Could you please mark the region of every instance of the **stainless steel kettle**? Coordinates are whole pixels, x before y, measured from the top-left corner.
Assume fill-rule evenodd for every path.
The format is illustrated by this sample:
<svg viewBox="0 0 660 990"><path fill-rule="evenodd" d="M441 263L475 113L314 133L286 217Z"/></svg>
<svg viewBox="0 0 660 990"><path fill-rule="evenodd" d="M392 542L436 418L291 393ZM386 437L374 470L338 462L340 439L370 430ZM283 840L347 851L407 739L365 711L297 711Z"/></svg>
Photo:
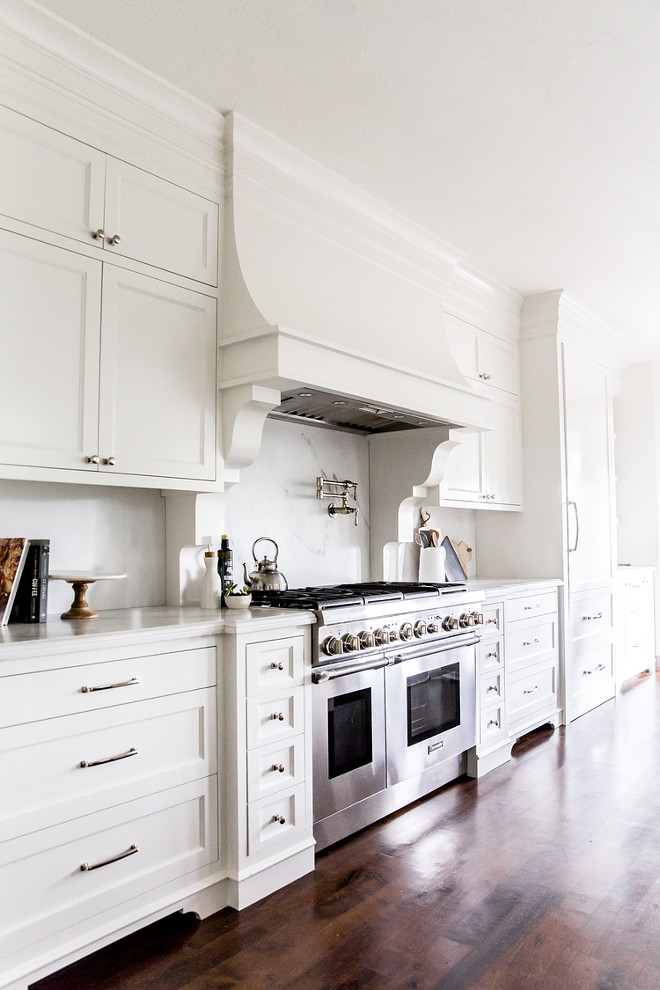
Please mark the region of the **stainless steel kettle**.
<svg viewBox="0 0 660 990"><path fill-rule="evenodd" d="M288 583L284 575L276 569L279 550L277 543L269 538L259 538L253 543L252 552L257 569L247 573L247 565L243 563L245 584L252 591L276 591L288 589ZM257 561L255 550L256 545L262 541L271 542L275 548L275 558L271 561L265 555L262 561Z"/></svg>

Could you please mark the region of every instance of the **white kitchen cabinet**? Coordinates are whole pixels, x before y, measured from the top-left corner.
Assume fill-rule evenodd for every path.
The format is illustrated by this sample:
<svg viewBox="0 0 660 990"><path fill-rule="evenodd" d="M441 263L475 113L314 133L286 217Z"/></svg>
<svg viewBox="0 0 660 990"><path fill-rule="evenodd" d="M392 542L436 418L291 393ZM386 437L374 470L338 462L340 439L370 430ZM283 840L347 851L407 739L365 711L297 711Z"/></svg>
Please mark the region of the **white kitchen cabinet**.
<svg viewBox="0 0 660 990"><path fill-rule="evenodd" d="M0 464L172 479L214 479L215 473L215 300L209 296L99 262L64 249L0 229L0 322L14 331L1 336L1 365L13 373L4 375L3 398L11 415L4 418L0 431Z"/></svg>
<svg viewBox="0 0 660 990"><path fill-rule="evenodd" d="M654 568L621 566L617 572L618 606L618 639L616 661L616 682L617 690L629 678L644 671L653 671L656 664L655 649L654 594Z"/></svg>
<svg viewBox="0 0 660 990"><path fill-rule="evenodd" d="M454 316L447 314L445 323L452 353L462 373L481 391L490 395L502 392L517 396L519 392L519 378L517 344L512 340L497 336Z"/></svg>
<svg viewBox="0 0 660 990"><path fill-rule="evenodd" d="M289 880L313 869L310 679L309 636L305 628L294 629L287 633L238 632L227 636L227 723L231 726L229 760L230 812L227 823L230 850L230 873L236 880L236 907L243 907L274 889L274 880L285 868Z"/></svg>
<svg viewBox="0 0 660 990"><path fill-rule="evenodd" d="M441 505L467 505L474 508L515 510L522 508L522 462L520 406L516 398L492 400L489 413L491 430L475 432L458 429L450 431L449 438L459 444L450 455L441 491Z"/></svg>
<svg viewBox="0 0 660 990"><path fill-rule="evenodd" d="M504 600L487 602L482 606L483 624L479 627L480 639L477 648L477 739L475 748L468 752L468 773L476 778L507 761L510 755L505 711L506 689L504 627Z"/></svg>
<svg viewBox="0 0 660 990"><path fill-rule="evenodd" d="M60 960L105 932L121 931L128 922L185 905L195 910L197 894L219 908L224 906L220 852L217 782L218 722L216 708L217 656L212 637L184 638L167 645L145 643L139 653L126 645L106 646L102 636L64 650L57 642L50 646L23 631L25 658L20 648L11 648L0 673L0 758L4 799L0 815L0 948L2 985L27 986L30 974L56 969Z"/></svg>
<svg viewBox="0 0 660 990"><path fill-rule="evenodd" d="M117 255L215 286L217 277L218 205L205 198L6 108L0 108L0 123L3 151L0 161L0 215L31 225L43 232L69 237L112 255Z"/></svg>

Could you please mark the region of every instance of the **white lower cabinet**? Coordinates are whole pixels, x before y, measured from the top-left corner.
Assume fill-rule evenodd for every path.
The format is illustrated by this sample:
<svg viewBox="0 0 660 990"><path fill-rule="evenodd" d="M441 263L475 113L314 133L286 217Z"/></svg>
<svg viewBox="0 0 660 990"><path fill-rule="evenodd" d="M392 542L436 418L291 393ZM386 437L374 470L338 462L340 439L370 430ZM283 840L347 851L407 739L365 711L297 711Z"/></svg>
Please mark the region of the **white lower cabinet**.
<svg viewBox="0 0 660 990"><path fill-rule="evenodd" d="M540 586L538 590L528 585L519 591L503 588L502 602L487 600L482 610L484 617L477 653L478 674L477 707L477 745L468 757L468 774L478 777L504 763L510 758L512 746L521 735L546 723L559 724L562 714L559 689L558 620L558 596L556 587Z"/></svg>
<svg viewBox="0 0 660 990"><path fill-rule="evenodd" d="M616 684L618 690L627 679L644 671L655 670L654 567L633 567L623 566L618 569L617 580L618 612L618 629L616 663Z"/></svg>
<svg viewBox="0 0 660 990"><path fill-rule="evenodd" d="M613 585L609 584L601 588L573 593L569 597L569 632L566 663L566 697L567 719L571 721L613 697L615 692L615 658Z"/></svg>

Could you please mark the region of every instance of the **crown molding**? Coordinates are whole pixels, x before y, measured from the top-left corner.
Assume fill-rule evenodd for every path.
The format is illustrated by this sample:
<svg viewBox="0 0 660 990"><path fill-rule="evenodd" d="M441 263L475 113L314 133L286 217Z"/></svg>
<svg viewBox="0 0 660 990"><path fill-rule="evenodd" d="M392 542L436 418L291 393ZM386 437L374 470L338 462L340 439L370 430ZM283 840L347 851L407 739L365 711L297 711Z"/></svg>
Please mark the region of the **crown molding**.
<svg viewBox="0 0 660 990"><path fill-rule="evenodd" d="M521 335L525 340L545 336L559 336L564 339L575 342L595 353L602 362L611 366L623 364L621 333L610 323L588 310L564 290L559 289L525 298L521 309Z"/></svg>
<svg viewBox="0 0 660 990"><path fill-rule="evenodd" d="M447 313L498 336L517 341L520 333L520 317L523 300L522 296L463 262L454 269L450 290L445 306Z"/></svg>

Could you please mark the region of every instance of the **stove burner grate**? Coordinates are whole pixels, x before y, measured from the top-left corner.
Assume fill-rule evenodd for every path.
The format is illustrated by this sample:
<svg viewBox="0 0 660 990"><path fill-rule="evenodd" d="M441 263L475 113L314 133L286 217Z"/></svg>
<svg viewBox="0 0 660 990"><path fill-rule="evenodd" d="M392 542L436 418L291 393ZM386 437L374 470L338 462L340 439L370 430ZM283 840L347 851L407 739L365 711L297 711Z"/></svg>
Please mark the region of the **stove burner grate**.
<svg viewBox="0 0 660 990"><path fill-rule="evenodd" d="M253 604L269 605L280 608L325 609L368 604L376 602L399 601L422 597L437 596L449 592L466 590L466 585L462 583L448 583L437 584L427 583L378 581L352 584L342 584L273 591L254 591L252 597Z"/></svg>

